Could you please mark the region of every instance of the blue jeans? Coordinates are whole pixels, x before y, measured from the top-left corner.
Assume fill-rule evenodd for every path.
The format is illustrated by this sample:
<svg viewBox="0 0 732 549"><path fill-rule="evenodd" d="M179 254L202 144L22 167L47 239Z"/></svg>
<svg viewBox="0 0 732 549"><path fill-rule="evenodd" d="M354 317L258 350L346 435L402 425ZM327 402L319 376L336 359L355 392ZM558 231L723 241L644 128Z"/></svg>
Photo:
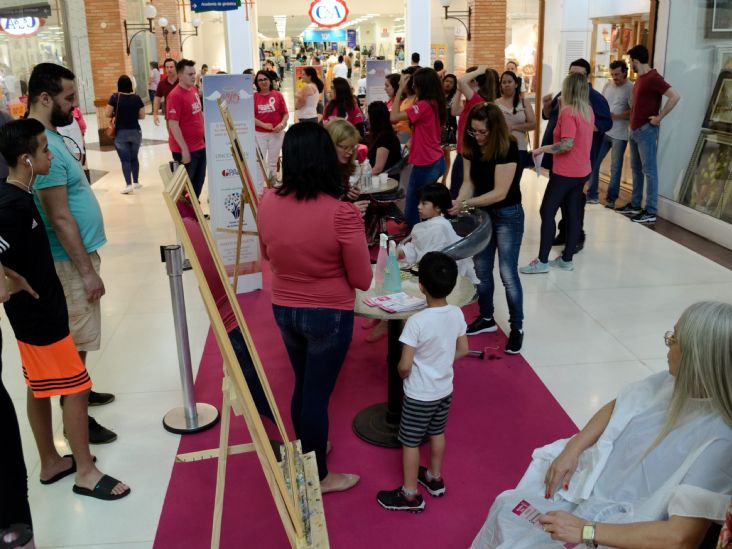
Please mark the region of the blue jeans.
<svg viewBox="0 0 732 549"><path fill-rule="evenodd" d="M116 150L121 162L122 170L126 185L139 182L139 166L138 155L142 139L142 135L141 130L135 129L118 129L115 138L114 142Z"/></svg>
<svg viewBox="0 0 732 549"><path fill-rule="evenodd" d="M421 166L413 165L408 184L406 198L406 209L405 216L408 223L411 227L417 224L420 220L417 208L419 200L419 196L421 188L436 181L443 175L445 168L445 163L444 156L442 156L432 164Z"/></svg>
<svg viewBox="0 0 732 549"><path fill-rule="evenodd" d="M596 161L594 166L590 185L587 194L588 199L599 199L599 174L601 165L608 152L612 149L611 161L610 180L607 191L607 200L613 202L618 200L624 155L627 145L627 140L617 139L605 135L597 155Z"/></svg>
<svg viewBox="0 0 732 549"><path fill-rule="evenodd" d="M456 156L452 166L450 193L453 200L457 199L460 189L462 185L464 176L463 163L463 159L462 155L458 153Z"/></svg>
<svg viewBox="0 0 732 549"><path fill-rule="evenodd" d="M303 454L315 450L320 480L327 476L326 449L329 428L328 413L329 400L352 339L354 311L320 308L292 308L273 304L273 310L295 374L295 383L291 404L291 415L296 435L301 441Z"/></svg>
<svg viewBox="0 0 732 549"><path fill-rule="evenodd" d="M494 313L494 287L493 270L497 250L499 262L499 272L505 289L510 318L509 321L511 329L522 330L523 318L523 293L518 271L518 260L524 229L524 213L521 203L503 208L491 210L492 232L489 244L478 254L474 258L475 272L480 281L477 288L480 314L483 318L491 318Z"/></svg>
<svg viewBox="0 0 732 549"><path fill-rule="evenodd" d="M185 165L186 170L191 181L196 196L199 197L205 180L207 160L206 159L206 148L190 152L191 158L191 162ZM172 155L174 160L180 163L182 162L182 157L181 153L173 152Z"/></svg>
<svg viewBox="0 0 732 549"><path fill-rule="evenodd" d="M639 209L642 205L644 186L644 176L647 184L645 209L648 213L656 214L657 209L658 187L657 154L659 127L648 123L635 130L631 131L629 140L631 155L632 181L632 192L631 205Z"/></svg>
<svg viewBox="0 0 732 549"><path fill-rule="evenodd" d="M254 402L259 414L275 422L274 416L268 402L262 385L255 368L250 354L239 326L228 333L229 339L236 356Z"/></svg>

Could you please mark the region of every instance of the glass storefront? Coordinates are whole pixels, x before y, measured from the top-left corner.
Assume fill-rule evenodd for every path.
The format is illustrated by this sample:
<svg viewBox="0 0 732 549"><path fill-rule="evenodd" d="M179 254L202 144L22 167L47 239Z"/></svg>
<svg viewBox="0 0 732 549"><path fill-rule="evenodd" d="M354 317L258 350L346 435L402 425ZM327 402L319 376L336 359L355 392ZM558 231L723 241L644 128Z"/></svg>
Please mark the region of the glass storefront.
<svg viewBox="0 0 732 549"><path fill-rule="evenodd" d="M716 219L732 224L732 72L728 72L732 67L732 11L727 3L673 2L670 10L664 56L664 78L681 94L681 100L672 113L662 123L659 148L660 195Z"/></svg>
<svg viewBox="0 0 732 549"><path fill-rule="evenodd" d="M0 69L0 91L3 95L2 100L13 106L19 104L20 98L25 96L27 89L27 82L33 67L38 63L51 62L71 66L68 58L64 30L64 17L58 1L51 4L41 4L32 1L23 3L11 3L11 7L4 2L0 8Z"/></svg>

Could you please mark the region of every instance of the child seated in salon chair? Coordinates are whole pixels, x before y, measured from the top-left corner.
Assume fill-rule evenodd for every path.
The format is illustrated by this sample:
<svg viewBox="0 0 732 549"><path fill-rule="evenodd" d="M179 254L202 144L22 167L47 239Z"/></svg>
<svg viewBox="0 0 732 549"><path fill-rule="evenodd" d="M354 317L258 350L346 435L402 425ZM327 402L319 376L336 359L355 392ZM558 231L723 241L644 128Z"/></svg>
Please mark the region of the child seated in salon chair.
<svg viewBox="0 0 732 549"><path fill-rule="evenodd" d="M452 206L452 201L449 190L446 186L436 182L427 185L421 189L418 207L421 222L414 226L409 237L404 240L397 249L397 259L408 264L417 264L426 253L434 251L441 251L461 239L445 215ZM457 261L459 276L464 276L470 279L473 284L478 284L479 280L476 276L472 258L467 258ZM373 327L373 331L365 338L367 342L376 342L386 334L386 321L376 321L378 322L364 327Z"/></svg>

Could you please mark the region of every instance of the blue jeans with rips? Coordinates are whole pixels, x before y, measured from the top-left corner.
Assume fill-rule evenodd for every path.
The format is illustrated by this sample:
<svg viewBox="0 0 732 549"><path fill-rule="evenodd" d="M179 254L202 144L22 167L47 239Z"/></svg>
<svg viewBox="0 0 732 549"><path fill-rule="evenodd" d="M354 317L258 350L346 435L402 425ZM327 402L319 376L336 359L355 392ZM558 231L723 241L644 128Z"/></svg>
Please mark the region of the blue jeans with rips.
<svg viewBox="0 0 732 549"><path fill-rule="evenodd" d="M644 177L646 184L646 200L645 209L648 213L656 214L657 210L658 187L657 152L659 127L648 123L631 131L629 140L631 155L632 181L632 192L631 205L637 208L641 207L643 198L644 186Z"/></svg>
<svg viewBox="0 0 732 549"><path fill-rule="evenodd" d="M301 440L303 453L315 450L320 480L327 476L326 449L329 428L328 411L329 400L352 339L354 311L322 308L294 308L273 304L274 317L279 327L295 376L295 384L291 404L291 415L296 435Z"/></svg>
<svg viewBox="0 0 732 549"><path fill-rule="evenodd" d="M411 227L417 224L420 220L417 208L421 189L428 184L435 182L443 175L445 168L445 163L444 156L442 156L432 164L420 166L413 165L408 184L406 197L405 216L408 223Z"/></svg>
<svg viewBox="0 0 732 549"><path fill-rule="evenodd" d="M620 139L616 139L609 136L605 135L602 144L599 149L596 161L594 166L590 185L587 192L587 199L599 199L599 173L602 162L609 151L612 151L611 156L611 161L610 180L607 191L607 200L613 202L618 199L622 172L623 160L628 141Z"/></svg>
<svg viewBox="0 0 732 549"><path fill-rule="evenodd" d="M518 270L518 260L524 229L524 212L521 204L517 204L498 209L491 209L492 232L489 244L478 254L473 258L476 274L480 281L477 288L480 314L484 319L492 318L494 311L494 303L493 298L495 286L493 276L496 252L498 252L499 268L501 279L505 289L510 318L509 321L511 329L522 330L523 318L523 292Z"/></svg>

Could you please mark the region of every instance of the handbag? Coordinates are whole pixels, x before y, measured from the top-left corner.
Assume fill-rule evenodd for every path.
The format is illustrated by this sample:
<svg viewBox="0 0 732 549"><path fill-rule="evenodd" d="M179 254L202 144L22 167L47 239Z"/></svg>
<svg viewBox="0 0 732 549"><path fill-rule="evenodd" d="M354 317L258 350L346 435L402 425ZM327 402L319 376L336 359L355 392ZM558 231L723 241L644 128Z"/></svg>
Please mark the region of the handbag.
<svg viewBox="0 0 732 549"><path fill-rule="evenodd" d="M117 96L117 103L115 107L114 113L110 120L108 128L106 128L105 133L109 138L114 138L116 135L116 117L118 109L120 98L120 94L118 91Z"/></svg>

